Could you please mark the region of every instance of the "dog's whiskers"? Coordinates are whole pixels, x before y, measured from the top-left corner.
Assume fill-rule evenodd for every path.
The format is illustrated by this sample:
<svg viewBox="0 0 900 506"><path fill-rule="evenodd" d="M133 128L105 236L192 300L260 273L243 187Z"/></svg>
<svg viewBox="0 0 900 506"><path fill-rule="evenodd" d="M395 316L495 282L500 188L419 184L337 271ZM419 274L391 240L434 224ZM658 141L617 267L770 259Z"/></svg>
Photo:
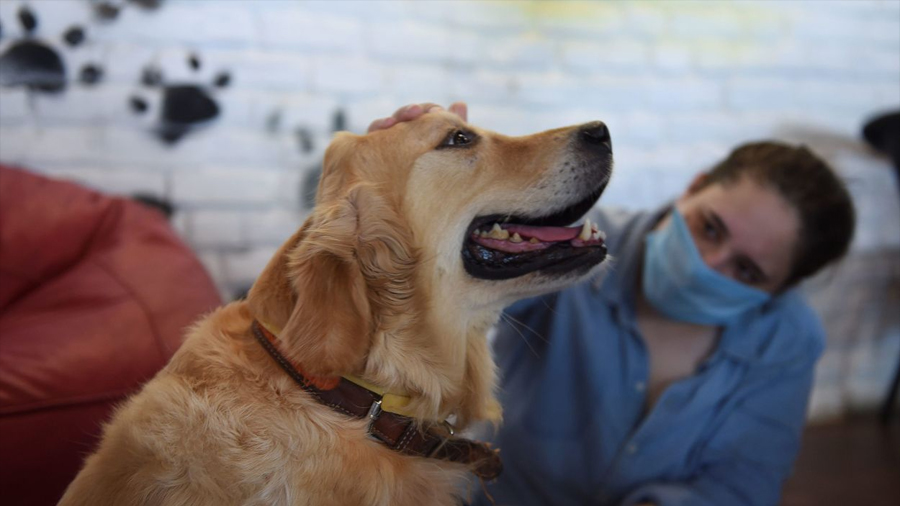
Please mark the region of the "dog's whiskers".
<svg viewBox="0 0 900 506"><path fill-rule="evenodd" d="M558 314L554 307L550 306L544 299L541 299L541 303L549 310L555 315L559 315Z"/></svg>
<svg viewBox="0 0 900 506"><path fill-rule="evenodd" d="M525 328L526 329L540 339L545 343L549 343L549 340L543 336L535 330L526 324L521 321L510 315L505 313L500 313L504 316Z"/></svg>
<svg viewBox="0 0 900 506"><path fill-rule="evenodd" d="M510 316L503 313L501 313L501 318L504 318L509 323L511 328L517 332L528 347L529 349L536 358L541 357L529 342L527 337L516 327Z"/></svg>

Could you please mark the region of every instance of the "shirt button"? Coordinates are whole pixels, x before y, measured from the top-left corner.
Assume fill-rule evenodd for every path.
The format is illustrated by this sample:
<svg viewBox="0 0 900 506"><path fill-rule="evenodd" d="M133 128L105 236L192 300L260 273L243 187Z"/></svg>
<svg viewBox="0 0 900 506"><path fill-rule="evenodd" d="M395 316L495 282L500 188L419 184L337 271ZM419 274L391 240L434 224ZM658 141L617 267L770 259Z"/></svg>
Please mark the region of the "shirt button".
<svg viewBox="0 0 900 506"><path fill-rule="evenodd" d="M638 392L644 392L646 388L646 386L644 382L640 382L635 383L635 390Z"/></svg>
<svg viewBox="0 0 900 506"><path fill-rule="evenodd" d="M636 444L632 443L626 447L626 452L633 455L634 454L638 451L638 447Z"/></svg>

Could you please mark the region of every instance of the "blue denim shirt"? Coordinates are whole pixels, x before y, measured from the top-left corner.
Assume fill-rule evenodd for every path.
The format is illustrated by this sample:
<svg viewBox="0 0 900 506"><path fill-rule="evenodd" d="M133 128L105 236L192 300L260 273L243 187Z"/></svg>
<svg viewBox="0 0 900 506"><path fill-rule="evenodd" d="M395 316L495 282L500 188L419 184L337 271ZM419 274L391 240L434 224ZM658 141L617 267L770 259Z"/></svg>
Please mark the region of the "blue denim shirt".
<svg viewBox="0 0 900 506"><path fill-rule="evenodd" d="M617 214L596 210L591 216L608 235L607 246L614 257L606 275L558 293L524 301L510 307L498 330L494 348L501 375L500 400L504 407L504 424L492 440L500 448L505 470L497 482L485 486L498 505L629 505L644 501L666 506L775 505L798 450L815 363L823 350L823 332L816 316L795 292L789 291L723 328L715 350L694 375L670 385L649 412L645 412L645 394L648 377L648 356L636 323L634 301L645 235L663 213ZM492 504L484 496L474 497L476 506Z"/></svg>

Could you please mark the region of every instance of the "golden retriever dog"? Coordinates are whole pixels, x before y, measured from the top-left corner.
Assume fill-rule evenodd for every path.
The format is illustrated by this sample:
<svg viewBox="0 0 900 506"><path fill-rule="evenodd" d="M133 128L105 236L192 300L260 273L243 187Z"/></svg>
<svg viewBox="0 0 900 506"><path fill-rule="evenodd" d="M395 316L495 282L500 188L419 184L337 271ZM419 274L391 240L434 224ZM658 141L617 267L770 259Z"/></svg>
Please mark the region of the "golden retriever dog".
<svg viewBox="0 0 900 506"><path fill-rule="evenodd" d="M496 450L452 434L477 420L500 423L501 411L494 395L496 369L485 337L505 306L521 298L555 290L589 276L607 255L601 232L588 222L568 227L592 207L610 179L612 159L608 130L600 121L521 137L509 137L478 129L447 112L431 112L418 119L363 136L339 133L327 150L315 209L297 232L275 254L244 300L233 302L209 314L190 329L186 341L165 368L117 411L100 444L61 499L62 506L141 505L452 505L465 498L467 472L489 479L499 472Z"/></svg>

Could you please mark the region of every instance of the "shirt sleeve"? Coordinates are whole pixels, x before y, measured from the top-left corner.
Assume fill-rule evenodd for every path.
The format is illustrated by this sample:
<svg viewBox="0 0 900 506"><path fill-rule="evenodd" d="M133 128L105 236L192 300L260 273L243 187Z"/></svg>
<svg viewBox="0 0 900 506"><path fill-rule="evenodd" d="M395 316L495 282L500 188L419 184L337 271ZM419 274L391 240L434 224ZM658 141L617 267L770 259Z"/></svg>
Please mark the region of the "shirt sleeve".
<svg viewBox="0 0 900 506"><path fill-rule="evenodd" d="M733 398L735 406L719 425L701 450L699 472L687 482L655 482L644 484L627 495L621 506L628 506L648 502L661 506L770 506L778 504L783 483L790 471L798 451L806 414L806 408L813 379L814 365L821 351L811 350L807 356L780 367L761 367L757 370L749 370L743 384Z"/></svg>

